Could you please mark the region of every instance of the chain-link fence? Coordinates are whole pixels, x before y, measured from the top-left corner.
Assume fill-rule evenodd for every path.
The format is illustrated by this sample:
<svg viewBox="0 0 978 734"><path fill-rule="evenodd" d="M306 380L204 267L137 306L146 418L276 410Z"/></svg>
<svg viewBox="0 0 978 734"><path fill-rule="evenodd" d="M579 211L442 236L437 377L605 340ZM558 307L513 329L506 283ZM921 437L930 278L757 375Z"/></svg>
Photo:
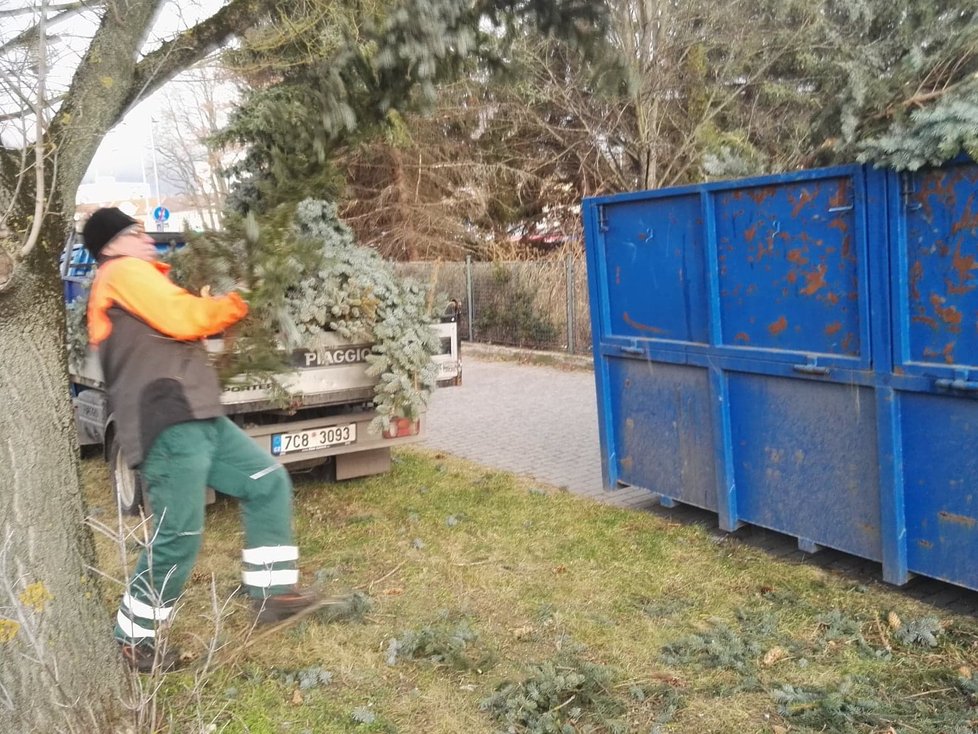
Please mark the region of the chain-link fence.
<svg viewBox="0 0 978 734"><path fill-rule="evenodd" d="M436 293L459 302L461 307L460 336L465 340L544 350L556 350L582 354L591 352L591 339L586 270L583 254L568 254L541 260L482 262L414 262L396 264L398 272L427 284Z"/></svg>

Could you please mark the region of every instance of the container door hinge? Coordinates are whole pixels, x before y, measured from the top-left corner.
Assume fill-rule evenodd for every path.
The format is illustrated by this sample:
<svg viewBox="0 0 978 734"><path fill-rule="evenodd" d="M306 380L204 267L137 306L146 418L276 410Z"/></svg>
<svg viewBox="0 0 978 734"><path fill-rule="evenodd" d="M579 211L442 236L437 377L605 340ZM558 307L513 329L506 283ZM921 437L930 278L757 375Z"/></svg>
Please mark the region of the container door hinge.
<svg viewBox="0 0 978 734"><path fill-rule="evenodd" d="M828 213L836 213L850 211L854 210L854 195L850 186L845 204L828 208Z"/></svg>
<svg viewBox="0 0 978 734"><path fill-rule="evenodd" d="M624 354L643 356L645 355L645 351L644 347L640 346L633 340L629 345L619 345L619 351Z"/></svg>
<svg viewBox="0 0 978 734"><path fill-rule="evenodd" d="M916 178L914 174L910 172L905 172L900 175L901 187L901 195L904 208L908 211L915 211L921 209L922 205L918 202L913 201L913 197L917 194L917 187Z"/></svg>
<svg viewBox="0 0 978 734"><path fill-rule="evenodd" d="M966 368L954 371L954 378L943 378L935 380L935 387L942 389L955 390L965 392L978 392L978 381L969 380L969 372Z"/></svg>
<svg viewBox="0 0 978 734"><path fill-rule="evenodd" d="M605 233L609 231L609 227L607 219L606 208L603 204L597 207L599 232Z"/></svg>
<svg viewBox="0 0 978 734"><path fill-rule="evenodd" d="M817 357L809 357L809 361L804 364L798 364L792 365L792 369L796 372L807 375L822 376L828 375L830 371L829 367L823 366L817 364Z"/></svg>

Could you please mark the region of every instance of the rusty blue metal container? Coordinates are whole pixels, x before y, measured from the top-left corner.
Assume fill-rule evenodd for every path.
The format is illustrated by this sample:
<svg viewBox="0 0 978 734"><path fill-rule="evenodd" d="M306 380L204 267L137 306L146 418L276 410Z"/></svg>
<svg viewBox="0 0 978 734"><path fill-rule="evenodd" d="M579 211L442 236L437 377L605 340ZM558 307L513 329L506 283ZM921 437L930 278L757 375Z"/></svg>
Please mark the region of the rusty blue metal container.
<svg viewBox="0 0 978 734"><path fill-rule="evenodd" d="M942 168L904 174L856 165L782 175L588 199L584 211L604 482L608 489L637 485L661 495L664 503L681 502L714 511L727 531L746 522L796 536L803 550L825 546L882 562L885 579L900 584L914 572L978 590L978 365L978 165L959 160Z"/></svg>

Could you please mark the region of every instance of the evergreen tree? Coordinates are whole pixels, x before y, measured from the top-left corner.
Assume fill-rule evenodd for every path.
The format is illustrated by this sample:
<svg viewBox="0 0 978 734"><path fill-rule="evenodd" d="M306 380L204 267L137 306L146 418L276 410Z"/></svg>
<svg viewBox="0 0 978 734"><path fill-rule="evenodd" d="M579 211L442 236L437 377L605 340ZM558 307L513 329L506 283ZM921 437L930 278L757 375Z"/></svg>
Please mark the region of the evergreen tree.
<svg viewBox="0 0 978 734"><path fill-rule="evenodd" d="M457 77L469 59L478 57L490 64L499 64L507 40L528 28L583 44L600 26L605 14L604 4L578 0L413 0L387 4L379 0L367 19L358 14L359 24L339 29L325 9L333 3L311 4L310 21L284 41L278 26L265 28L277 41L269 45L259 36L228 60L232 67L243 70L255 87L215 144L244 146L245 156L232 171L240 181L231 202L241 214L252 209L268 212L280 203L301 199L300 194L333 198L344 185L331 161L335 153L345 146L368 138L396 123L401 111L431 107L438 83ZM321 38L326 27L332 32L325 43ZM251 70L270 68L275 71L256 73Z"/></svg>
<svg viewBox="0 0 978 734"><path fill-rule="evenodd" d="M335 203L309 199L276 212L261 231L251 215L240 229L202 235L172 256L174 278L195 291L207 285L226 290L236 286L245 288L252 313L228 340L220 362L222 377L268 382L289 369L286 354L296 348L316 349L329 347L326 334L335 334L347 340L371 343L373 352L368 356L368 373L378 378L374 402L379 416L372 428L387 428L393 418L419 418L437 381L437 370L431 359L440 346L430 326L431 314L442 304L435 304L423 286L412 279L396 277L392 265L382 259L375 250L357 245L349 228L338 218Z"/></svg>

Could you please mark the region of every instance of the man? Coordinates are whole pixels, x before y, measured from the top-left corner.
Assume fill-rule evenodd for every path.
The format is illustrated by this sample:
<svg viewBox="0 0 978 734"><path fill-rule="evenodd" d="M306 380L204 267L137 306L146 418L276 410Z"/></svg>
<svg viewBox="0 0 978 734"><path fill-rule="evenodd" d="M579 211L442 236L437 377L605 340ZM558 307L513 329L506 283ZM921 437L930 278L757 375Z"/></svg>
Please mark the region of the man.
<svg viewBox="0 0 978 734"><path fill-rule="evenodd" d="M169 265L158 262L156 244L136 221L116 208L102 208L93 213L83 228L84 244L99 264L89 297L88 324L90 345L97 347L122 453L128 465L140 469L152 511L153 533L139 560L117 614L115 633L127 662L139 671L173 667L179 658L173 650L161 659L156 644L160 624L168 621L201 547L207 486L241 500L245 535L243 585L252 599L261 623L280 621L318 602L315 594L298 589L298 551L292 536L292 486L287 471L224 415L220 400L221 389L201 339L224 330L247 315L248 306L236 292L220 297L198 297L169 281Z"/></svg>

